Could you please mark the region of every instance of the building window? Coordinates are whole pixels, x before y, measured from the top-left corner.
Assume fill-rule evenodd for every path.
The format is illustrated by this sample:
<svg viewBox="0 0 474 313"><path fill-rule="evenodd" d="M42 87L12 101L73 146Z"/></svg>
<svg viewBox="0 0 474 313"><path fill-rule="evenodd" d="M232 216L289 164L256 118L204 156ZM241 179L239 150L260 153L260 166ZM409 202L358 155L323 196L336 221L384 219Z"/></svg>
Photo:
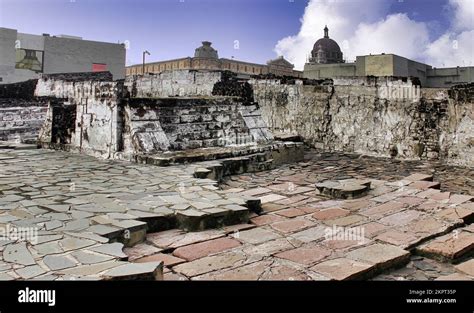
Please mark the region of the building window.
<svg viewBox="0 0 474 313"><path fill-rule="evenodd" d="M16 49L16 58L15 69L23 69L30 70L35 72L42 73L43 71L43 51L27 49L23 49L19 48L21 49Z"/></svg>

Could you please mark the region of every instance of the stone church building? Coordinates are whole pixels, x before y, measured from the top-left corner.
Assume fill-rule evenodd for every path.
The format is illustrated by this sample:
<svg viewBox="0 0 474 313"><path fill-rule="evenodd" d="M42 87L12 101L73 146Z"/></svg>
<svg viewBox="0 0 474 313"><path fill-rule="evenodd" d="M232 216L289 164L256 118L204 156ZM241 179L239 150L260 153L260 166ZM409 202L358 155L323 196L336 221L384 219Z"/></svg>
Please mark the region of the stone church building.
<svg viewBox="0 0 474 313"><path fill-rule="evenodd" d="M341 77L388 76L397 77L415 77L419 79L421 86L426 87L433 87L437 88L450 87L457 84L469 83L474 81L474 66L467 67L435 68L429 65L402 57L394 54L373 54L362 56L357 56L355 62L345 62L343 58L343 54L337 42L329 37L329 30L327 26L324 29L324 37L316 41L311 52L311 55L304 67L303 78L318 79Z"/></svg>
<svg viewBox="0 0 474 313"><path fill-rule="evenodd" d="M273 60L269 60L266 64L260 64L218 57L218 51L212 47L212 43L208 41L203 41L201 46L195 49L194 57L187 57L170 60L148 63L145 64L145 73L160 73L169 70L194 69L199 70L228 70L244 76L267 74L272 74L280 76L285 76L302 77L302 72L294 70L294 65L289 62L282 57L279 57ZM143 74L143 63L126 67L126 76Z"/></svg>

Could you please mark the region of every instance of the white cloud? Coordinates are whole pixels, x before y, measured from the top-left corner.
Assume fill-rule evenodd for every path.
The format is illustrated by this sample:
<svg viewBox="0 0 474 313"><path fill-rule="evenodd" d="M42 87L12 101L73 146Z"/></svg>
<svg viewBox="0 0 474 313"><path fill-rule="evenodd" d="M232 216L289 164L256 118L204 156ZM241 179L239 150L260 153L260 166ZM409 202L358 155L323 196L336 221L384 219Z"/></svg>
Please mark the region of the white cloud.
<svg viewBox="0 0 474 313"><path fill-rule="evenodd" d="M465 31L459 34L449 32L443 35L438 39L430 44L427 48L426 53L428 58L427 63L437 67L473 66L474 66L474 30L468 30L470 31Z"/></svg>
<svg viewBox="0 0 474 313"><path fill-rule="evenodd" d="M274 50L278 55L283 55L294 64L297 69L302 69L315 41L322 37L324 25L328 24L330 37L338 42L346 60L353 61L357 55L384 53L392 53L437 66L474 65L473 44L474 27L473 23L474 9L474 0L450 0L449 4L453 15L452 25L446 33L434 41L430 43L428 24L410 19L406 14L396 14L388 15L390 1L375 0L371 1L349 0L310 0L301 19L301 27L298 34L281 39L276 45ZM457 44L457 49L453 49Z"/></svg>
<svg viewBox="0 0 474 313"><path fill-rule="evenodd" d="M449 3L454 11L453 26L456 30L460 31L467 30L474 30L474 0L450 0Z"/></svg>
<svg viewBox="0 0 474 313"><path fill-rule="evenodd" d="M349 59L354 60L357 55L366 55L371 53L375 54L386 53L391 53L414 59L419 59L429 43L429 34L428 29L425 23L420 23L412 20L405 14L395 14L388 16L384 19L378 22L370 24L362 23L358 26L354 36L349 42L349 48L345 51Z"/></svg>
<svg viewBox="0 0 474 313"><path fill-rule="evenodd" d="M307 57L311 50L315 41L323 36L323 29L326 24L329 28L329 36L341 44L342 42L347 41L353 36L356 28L362 20L369 22L375 22L380 15L385 15L388 9L388 2L377 0L364 1L364 6L362 10L360 1L346 0L312 0L308 3L301 21L302 25L298 34L281 39L277 44L274 50L279 55L283 55L294 64L296 68L302 69Z"/></svg>

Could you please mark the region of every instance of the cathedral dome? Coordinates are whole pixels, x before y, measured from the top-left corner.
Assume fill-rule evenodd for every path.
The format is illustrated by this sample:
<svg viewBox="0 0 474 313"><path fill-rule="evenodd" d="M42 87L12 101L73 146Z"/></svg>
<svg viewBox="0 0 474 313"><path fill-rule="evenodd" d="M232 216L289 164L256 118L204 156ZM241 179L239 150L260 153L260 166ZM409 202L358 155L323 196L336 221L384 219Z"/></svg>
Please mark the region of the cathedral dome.
<svg viewBox="0 0 474 313"><path fill-rule="evenodd" d="M327 25L324 29L324 37L316 41L311 52L311 56L310 61L312 63L343 63L343 54L337 42L329 38Z"/></svg>
<svg viewBox="0 0 474 313"><path fill-rule="evenodd" d="M202 44L202 46L195 49L195 53L194 57L199 58L212 58L217 59L218 57L218 52L212 47L211 46L212 43L208 41L203 41Z"/></svg>

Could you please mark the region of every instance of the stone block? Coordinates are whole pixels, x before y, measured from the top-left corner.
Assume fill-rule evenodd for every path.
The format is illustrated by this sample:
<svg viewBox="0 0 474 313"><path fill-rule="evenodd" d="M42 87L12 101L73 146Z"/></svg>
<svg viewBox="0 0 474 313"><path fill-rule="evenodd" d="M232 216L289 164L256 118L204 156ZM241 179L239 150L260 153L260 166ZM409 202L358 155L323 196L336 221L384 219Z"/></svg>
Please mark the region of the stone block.
<svg viewBox="0 0 474 313"><path fill-rule="evenodd" d="M313 271L319 273L332 280L360 280L365 279L372 276L371 271L373 269L373 265L371 264L354 260L345 258L337 258L321 262L310 268Z"/></svg>

